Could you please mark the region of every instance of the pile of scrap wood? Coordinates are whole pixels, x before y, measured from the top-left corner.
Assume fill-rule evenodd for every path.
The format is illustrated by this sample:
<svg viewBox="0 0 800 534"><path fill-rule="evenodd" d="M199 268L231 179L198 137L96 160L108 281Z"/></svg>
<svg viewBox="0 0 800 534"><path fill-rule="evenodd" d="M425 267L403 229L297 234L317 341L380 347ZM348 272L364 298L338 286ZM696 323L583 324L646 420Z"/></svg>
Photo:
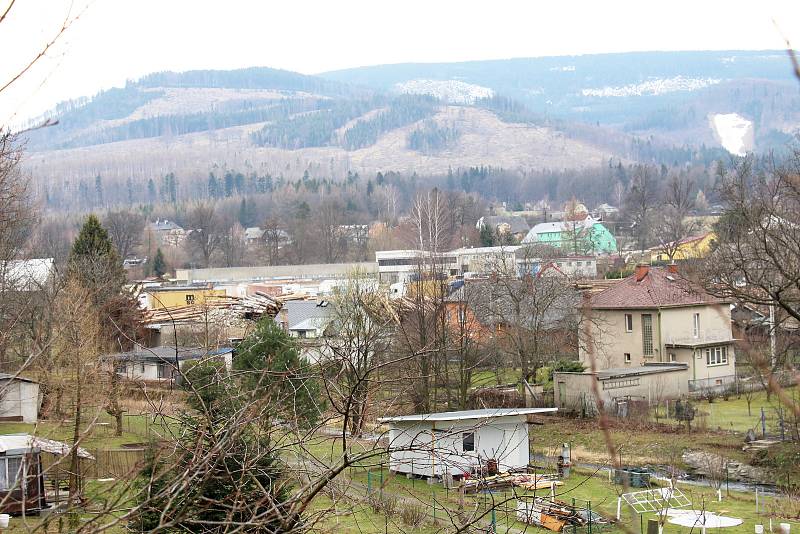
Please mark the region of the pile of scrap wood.
<svg viewBox="0 0 800 534"><path fill-rule="evenodd" d="M274 317L280 311L283 301L269 296L264 293L258 292L256 294L244 297L222 296L207 299L204 303L150 310L145 314L144 324L180 323L191 322L224 315L242 319L257 319L264 315Z"/></svg>
<svg viewBox="0 0 800 534"><path fill-rule="evenodd" d="M517 509L517 519L522 522L541 527L557 532L561 532L565 526L583 527L592 524L599 524L608 522L605 518L587 509L576 507L556 499L534 498L518 500Z"/></svg>
<svg viewBox="0 0 800 534"><path fill-rule="evenodd" d="M563 484L555 474L503 473L482 478L475 478L465 479L462 483L462 487L466 493L477 493L478 491L506 489L515 486L528 490L549 489Z"/></svg>

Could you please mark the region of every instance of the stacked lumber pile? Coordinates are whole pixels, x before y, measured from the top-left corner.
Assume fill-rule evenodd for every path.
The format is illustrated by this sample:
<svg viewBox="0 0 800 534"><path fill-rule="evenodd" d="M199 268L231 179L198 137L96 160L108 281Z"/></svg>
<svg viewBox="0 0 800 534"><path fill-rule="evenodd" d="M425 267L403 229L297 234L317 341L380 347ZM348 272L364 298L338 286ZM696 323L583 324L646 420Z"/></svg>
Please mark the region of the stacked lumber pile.
<svg viewBox="0 0 800 534"><path fill-rule="evenodd" d="M559 486L563 484L558 478L557 474L537 474L515 473L504 473L496 475L481 478L477 478L465 479L462 483L465 493L477 493L478 491L507 489L513 486L519 487L527 490L548 489L554 486Z"/></svg>
<svg viewBox="0 0 800 534"><path fill-rule="evenodd" d="M151 310L145 313L144 324L179 323L188 323L207 320L214 322L230 323L238 319L256 320L265 315L272 317L276 316L280 310L285 300L280 301L281 297L273 298L260 291L253 295L244 297L225 296L208 299L205 303Z"/></svg>

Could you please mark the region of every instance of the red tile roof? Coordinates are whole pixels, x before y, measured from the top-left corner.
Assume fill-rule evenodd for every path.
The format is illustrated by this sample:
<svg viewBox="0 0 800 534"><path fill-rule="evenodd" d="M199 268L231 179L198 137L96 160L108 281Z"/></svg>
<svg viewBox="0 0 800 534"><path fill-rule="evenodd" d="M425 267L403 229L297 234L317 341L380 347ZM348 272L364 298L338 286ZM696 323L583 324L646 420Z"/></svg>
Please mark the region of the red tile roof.
<svg viewBox="0 0 800 534"><path fill-rule="evenodd" d="M724 303L728 301L710 295L701 287L683 278L677 273L669 272L667 268L648 267L646 275L638 282L636 274L624 279L617 284L591 297L590 306L595 309L633 309L674 307Z"/></svg>

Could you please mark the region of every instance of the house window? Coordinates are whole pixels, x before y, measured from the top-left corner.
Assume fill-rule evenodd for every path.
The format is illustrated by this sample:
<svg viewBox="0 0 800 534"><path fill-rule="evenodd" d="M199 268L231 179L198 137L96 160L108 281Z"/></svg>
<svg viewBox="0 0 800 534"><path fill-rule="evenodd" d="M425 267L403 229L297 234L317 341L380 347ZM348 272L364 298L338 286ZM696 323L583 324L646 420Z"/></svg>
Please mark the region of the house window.
<svg viewBox="0 0 800 534"><path fill-rule="evenodd" d="M187 305L191 305L195 303L195 295L191 294L187 294L186 296L185 294L185 301Z"/></svg>
<svg viewBox="0 0 800 534"><path fill-rule="evenodd" d="M643 354L646 356L653 356L653 341L652 318L652 314L642 314L642 325L643 347Z"/></svg>
<svg viewBox="0 0 800 534"><path fill-rule="evenodd" d="M707 364L708 366L721 365L726 365L728 362L727 347L723 346L716 347L710 347L705 349Z"/></svg>
<svg viewBox="0 0 800 534"><path fill-rule="evenodd" d="M700 314L698 313L694 313L693 318L693 334L694 338L698 338L699 337L700 329Z"/></svg>
<svg viewBox="0 0 800 534"><path fill-rule="evenodd" d="M22 457L8 457L6 458L0 458L0 490L7 491L15 487L22 471Z"/></svg>
<svg viewBox="0 0 800 534"><path fill-rule="evenodd" d="M671 362L675 362L677 361L677 357L675 353L669 353L669 361Z"/></svg>
<svg viewBox="0 0 800 534"><path fill-rule="evenodd" d="M141 363L139 367L140 367L140 373L143 374L145 373L145 364L143 363Z"/></svg>
<svg viewBox="0 0 800 534"><path fill-rule="evenodd" d="M462 448L463 452L471 452L475 450L475 435L473 431L469 433L464 433L462 436Z"/></svg>
<svg viewBox="0 0 800 534"><path fill-rule="evenodd" d="M632 314L625 314L624 319L625 317L625 331L628 332L632 332L633 330L633 318Z"/></svg>
<svg viewBox="0 0 800 534"><path fill-rule="evenodd" d="M624 353L624 359L625 363L630 363L631 361L631 354L629 353Z"/></svg>
<svg viewBox="0 0 800 534"><path fill-rule="evenodd" d="M582 267L583 264L582 261L578 261L577 263L577 267Z"/></svg>

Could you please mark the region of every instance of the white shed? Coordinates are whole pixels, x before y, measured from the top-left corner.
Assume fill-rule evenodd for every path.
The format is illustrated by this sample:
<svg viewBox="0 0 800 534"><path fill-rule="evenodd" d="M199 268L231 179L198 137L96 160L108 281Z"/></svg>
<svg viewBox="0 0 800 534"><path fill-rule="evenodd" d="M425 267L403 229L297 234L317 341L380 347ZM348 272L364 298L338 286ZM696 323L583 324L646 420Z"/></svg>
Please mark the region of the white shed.
<svg viewBox="0 0 800 534"><path fill-rule="evenodd" d="M523 468L529 464L529 446L528 415L555 412L557 408L498 408L388 417L378 420L389 425L390 471L428 477L438 477L448 474L458 477L471 473L491 460L495 461L500 472Z"/></svg>
<svg viewBox="0 0 800 534"><path fill-rule="evenodd" d="M40 405L40 387L37 381L11 374L0 373L0 421L21 421L27 423L36 423L38 419L38 412Z"/></svg>

